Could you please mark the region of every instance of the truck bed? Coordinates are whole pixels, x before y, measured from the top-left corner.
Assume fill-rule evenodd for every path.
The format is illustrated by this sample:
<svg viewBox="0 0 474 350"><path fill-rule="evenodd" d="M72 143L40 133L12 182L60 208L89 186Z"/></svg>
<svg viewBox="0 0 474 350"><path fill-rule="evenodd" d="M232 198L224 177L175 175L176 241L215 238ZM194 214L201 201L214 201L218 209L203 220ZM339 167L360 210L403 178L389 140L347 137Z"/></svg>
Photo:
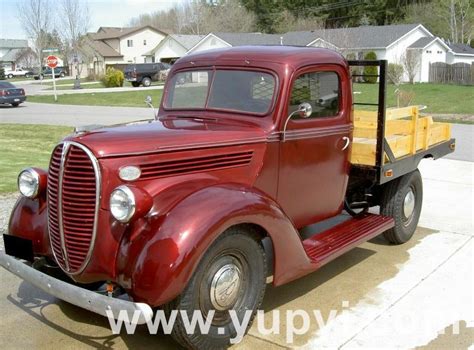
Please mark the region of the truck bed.
<svg viewBox="0 0 474 350"><path fill-rule="evenodd" d="M418 106L411 106L400 108L390 108L386 110L385 123L385 137L395 160L425 151L443 142L450 140L451 136L451 125L447 123L441 123L433 122L432 116L420 116L420 112ZM355 165L376 166L377 124L377 111L354 110L354 127L351 163ZM389 163L388 154L384 155L384 164Z"/></svg>

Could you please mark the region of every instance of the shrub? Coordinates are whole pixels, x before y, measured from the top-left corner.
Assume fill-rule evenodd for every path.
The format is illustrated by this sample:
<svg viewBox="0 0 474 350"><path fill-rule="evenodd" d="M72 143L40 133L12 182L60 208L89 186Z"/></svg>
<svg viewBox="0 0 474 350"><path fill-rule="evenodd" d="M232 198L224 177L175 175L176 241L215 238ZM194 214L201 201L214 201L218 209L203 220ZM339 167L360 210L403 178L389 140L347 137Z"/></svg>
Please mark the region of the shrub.
<svg viewBox="0 0 474 350"><path fill-rule="evenodd" d="M365 67L364 68L364 75L374 75L378 74L378 70L376 66L367 66ZM369 51L364 57L365 60L376 60L377 58L376 53L372 51ZM365 83L376 83L377 81L377 77L371 76L364 76L363 78Z"/></svg>
<svg viewBox="0 0 474 350"><path fill-rule="evenodd" d="M121 87L123 86L124 78L124 74L122 71L112 68L114 67L111 67L107 68L106 73L102 80L103 83L105 87Z"/></svg>
<svg viewBox="0 0 474 350"><path fill-rule="evenodd" d="M0 80L3 79L5 79L5 71L4 67L0 66Z"/></svg>
<svg viewBox="0 0 474 350"><path fill-rule="evenodd" d="M389 83L391 83L395 85L399 85L401 83L403 76L404 72L404 68L402 64L389 63L388 66L387 71L387 75Z"/></svg>

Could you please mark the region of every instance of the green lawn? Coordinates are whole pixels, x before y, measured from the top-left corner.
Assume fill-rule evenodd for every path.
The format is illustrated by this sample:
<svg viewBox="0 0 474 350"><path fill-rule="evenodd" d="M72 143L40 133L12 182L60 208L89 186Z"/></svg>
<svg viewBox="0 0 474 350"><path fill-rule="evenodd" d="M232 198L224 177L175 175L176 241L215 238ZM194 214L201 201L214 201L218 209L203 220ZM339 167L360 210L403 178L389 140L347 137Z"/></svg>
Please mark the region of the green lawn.
<svg viewBox="0 0 474 350"><path fill-rule="evenodd" d="M90 93L72 94L58 95L58 104L77 105L108 106L133 107L146 107L144 100L149 94L153 99L153 104L157 107L160 103L162 94L162 90L142 90L138 89L138 91L102 93ZM28 102L54 103L54 96L28 96Z"/></svg>
<svg viewBox="0 0 474 350"><path fill-rule="evenodd" d="M400 86L399 90L412 96L413 100L411 104L416 105L426 105L427 109L423 111L427 113L448 114L467 114L474 115L474 87L470 86L465 86L441 84L406 84ZM377 103L378 89L378 84L362 84L358 83L353 85L353 91L361 94L354 93L354 98L356 102L362 102ZM397 88L393 85L387 85L387 107L397 107L395 89ZM370 109L369 107L363 106L357 106L358 109Z"/></svg>
<svg viewBox="0 0 474 350"><path fill-rule="evenodd" d="M39 125L7 124L0 124L0 180L0 193L16 192L17 188L16 182L19 172L26 167L34 166L47 169L51 153L55 145L66 135L74 130L70 127Z"/></svg>

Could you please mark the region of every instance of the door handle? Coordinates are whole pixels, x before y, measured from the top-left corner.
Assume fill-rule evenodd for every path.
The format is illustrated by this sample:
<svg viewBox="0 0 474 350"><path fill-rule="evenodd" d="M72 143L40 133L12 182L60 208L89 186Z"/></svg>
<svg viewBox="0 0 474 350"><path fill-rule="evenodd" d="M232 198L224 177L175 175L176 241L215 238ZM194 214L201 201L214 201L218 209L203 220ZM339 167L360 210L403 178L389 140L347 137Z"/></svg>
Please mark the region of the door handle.
<svg viewBox="0 0 474 350"><path fill-rule="evenodd" d="M343 146L342 151L343 151L348 148L348 147L350 143L350 141L349 137L344 136L342 139L344 142L345 140L345 145Z"/></svg>

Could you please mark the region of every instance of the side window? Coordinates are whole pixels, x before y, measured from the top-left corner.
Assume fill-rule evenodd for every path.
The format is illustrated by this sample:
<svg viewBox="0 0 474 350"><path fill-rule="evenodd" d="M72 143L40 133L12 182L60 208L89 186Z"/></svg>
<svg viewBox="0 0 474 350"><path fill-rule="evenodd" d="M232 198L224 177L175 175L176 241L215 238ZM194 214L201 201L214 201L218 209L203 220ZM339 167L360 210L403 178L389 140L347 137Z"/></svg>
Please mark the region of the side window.
<svg viewBox="0 0 474 350"><path fill-rule="evenodd" d="M339 113L340 87L338 74L334 72L326 71L324 72L313 72L302 74L296 79L292 88L289 106L289 113L297 110L299 105L304 102L311 104L313 112L310 118L317 118L334 116Z"/></svg>

